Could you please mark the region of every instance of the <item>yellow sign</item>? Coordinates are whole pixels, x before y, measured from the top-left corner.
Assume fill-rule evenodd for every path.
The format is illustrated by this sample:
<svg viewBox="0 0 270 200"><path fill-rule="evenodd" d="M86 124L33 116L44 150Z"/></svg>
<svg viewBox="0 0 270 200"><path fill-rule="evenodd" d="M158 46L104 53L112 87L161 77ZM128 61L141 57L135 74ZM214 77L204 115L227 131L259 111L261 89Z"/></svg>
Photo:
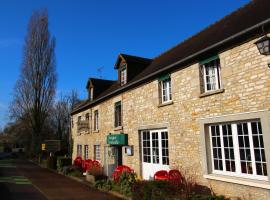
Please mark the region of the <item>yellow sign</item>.
<svg viewBox="0 0 270 200"><path fill-rule="evenodd" d="M46 144L43 143L42 146L42 150L45 150Z"/></svg>

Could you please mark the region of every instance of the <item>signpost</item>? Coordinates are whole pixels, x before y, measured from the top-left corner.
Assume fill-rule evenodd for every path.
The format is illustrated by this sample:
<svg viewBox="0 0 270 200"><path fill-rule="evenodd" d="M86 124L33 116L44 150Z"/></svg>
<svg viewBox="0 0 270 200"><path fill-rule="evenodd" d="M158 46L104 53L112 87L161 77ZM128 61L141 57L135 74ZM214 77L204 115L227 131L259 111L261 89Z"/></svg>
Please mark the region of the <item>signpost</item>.
<svg viewBox="0 0 270 200"><path fill-rule="evenodd" d="M45 140L43 144L42 145L42 150L45 150L51 153L56 153L54 152L60 151L61 147L61 141L59 140Z"/></svg>

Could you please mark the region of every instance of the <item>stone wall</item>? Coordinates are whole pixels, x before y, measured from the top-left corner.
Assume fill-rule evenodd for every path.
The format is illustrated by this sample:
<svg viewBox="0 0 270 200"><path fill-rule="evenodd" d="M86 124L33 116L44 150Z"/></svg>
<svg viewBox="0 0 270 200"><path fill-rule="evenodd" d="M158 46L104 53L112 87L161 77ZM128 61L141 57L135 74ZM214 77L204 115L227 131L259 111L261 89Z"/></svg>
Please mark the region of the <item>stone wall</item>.
<svg viewBox="0 0 270 200"><path fill-rule="evenodd" d="M267 66L270 61L270 56L266 56L260 55L254 43L257 39L228 50L219 54L221 67L221 72L222 90L215 94L201 97L199 73L199 64L197 63L174 72L171 74L173 103L169 105L163 106L159 106L158 89L158 81L155 80L110 99L99 104L100 116L100 128L99 132L92 132L78 136L76 132L76 122L72 130L74 141L73 159L75 157L76 151L76 144L88 144L90 150L89 154L92 159L93 155L93 144L101 144L102 158L103 161L103 148L106 144L106 137L108 133L125 132L129 138L128 144L134 145L134 156L123 156L123 163L130 166L139 174L141 174L141 168L139 142L139 131L140 127L164 127L168 128L169 138L169 145L170 167L178 167L191 172L193 168L199 183L212 187L215 193L236 197L244 197L247 199L270 199L269 191L270 190L213 180L208 180L203 177L203 165L202 150L200 131L200 119L204 118L262 110L269 110L270 106L270 70ZM114 130L114 102L122 99L123 119L123 130ZM75 123L80 113L73 116ZM90 108L89 110L82 112L83 113L90 112Z"/></svg>

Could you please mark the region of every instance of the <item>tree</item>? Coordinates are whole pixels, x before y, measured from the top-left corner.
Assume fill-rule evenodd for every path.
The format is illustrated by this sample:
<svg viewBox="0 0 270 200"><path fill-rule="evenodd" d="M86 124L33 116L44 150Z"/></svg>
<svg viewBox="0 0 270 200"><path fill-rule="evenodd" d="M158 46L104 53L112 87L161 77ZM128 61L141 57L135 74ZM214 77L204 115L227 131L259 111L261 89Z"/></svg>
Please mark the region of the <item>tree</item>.
<svg viewBox="0 0 270 200"><path fill-rule="evenodd" d="M21 72L14 89L14 98L11 107L11 116L17 120L24 118L28 121L31 128L32 136L31 150L36 155L40 149L40 146L42 138L42 132L46 118L47 118L52 107L55 94L56 81L55 52L54 54L55 44L55 39L51 37L48 28L48 15L46 10L42 10L40 11L35 11L31 17L28 26L28 31L25 40Z"/></svg>

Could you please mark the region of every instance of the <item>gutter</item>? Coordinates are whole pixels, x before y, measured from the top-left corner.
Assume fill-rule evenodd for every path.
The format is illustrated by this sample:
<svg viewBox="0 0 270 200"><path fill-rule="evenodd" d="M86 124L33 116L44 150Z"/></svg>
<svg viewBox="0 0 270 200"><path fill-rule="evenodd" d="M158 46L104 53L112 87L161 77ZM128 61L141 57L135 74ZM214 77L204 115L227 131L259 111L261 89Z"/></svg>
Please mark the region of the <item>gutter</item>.
<svg viewBox="0 0 270 200"><path fill-rule="evenodd" d="M185 62L200 55L225 43L237 38L238 37L254 30L269 23L270 22L270 18L268 19L263 21L257 24L235 34L219 42L214 44L195 53L187 57L169 65L142 78L124 86L100 98L93 101L78 109L71 112L71 115L75 114L80 111L105 99L111 96L116 93L129 88L134 85L139 84L139 83L152 77L153 76L157 75L160 73L170 69L171 68L175 66Z"/></svg>

